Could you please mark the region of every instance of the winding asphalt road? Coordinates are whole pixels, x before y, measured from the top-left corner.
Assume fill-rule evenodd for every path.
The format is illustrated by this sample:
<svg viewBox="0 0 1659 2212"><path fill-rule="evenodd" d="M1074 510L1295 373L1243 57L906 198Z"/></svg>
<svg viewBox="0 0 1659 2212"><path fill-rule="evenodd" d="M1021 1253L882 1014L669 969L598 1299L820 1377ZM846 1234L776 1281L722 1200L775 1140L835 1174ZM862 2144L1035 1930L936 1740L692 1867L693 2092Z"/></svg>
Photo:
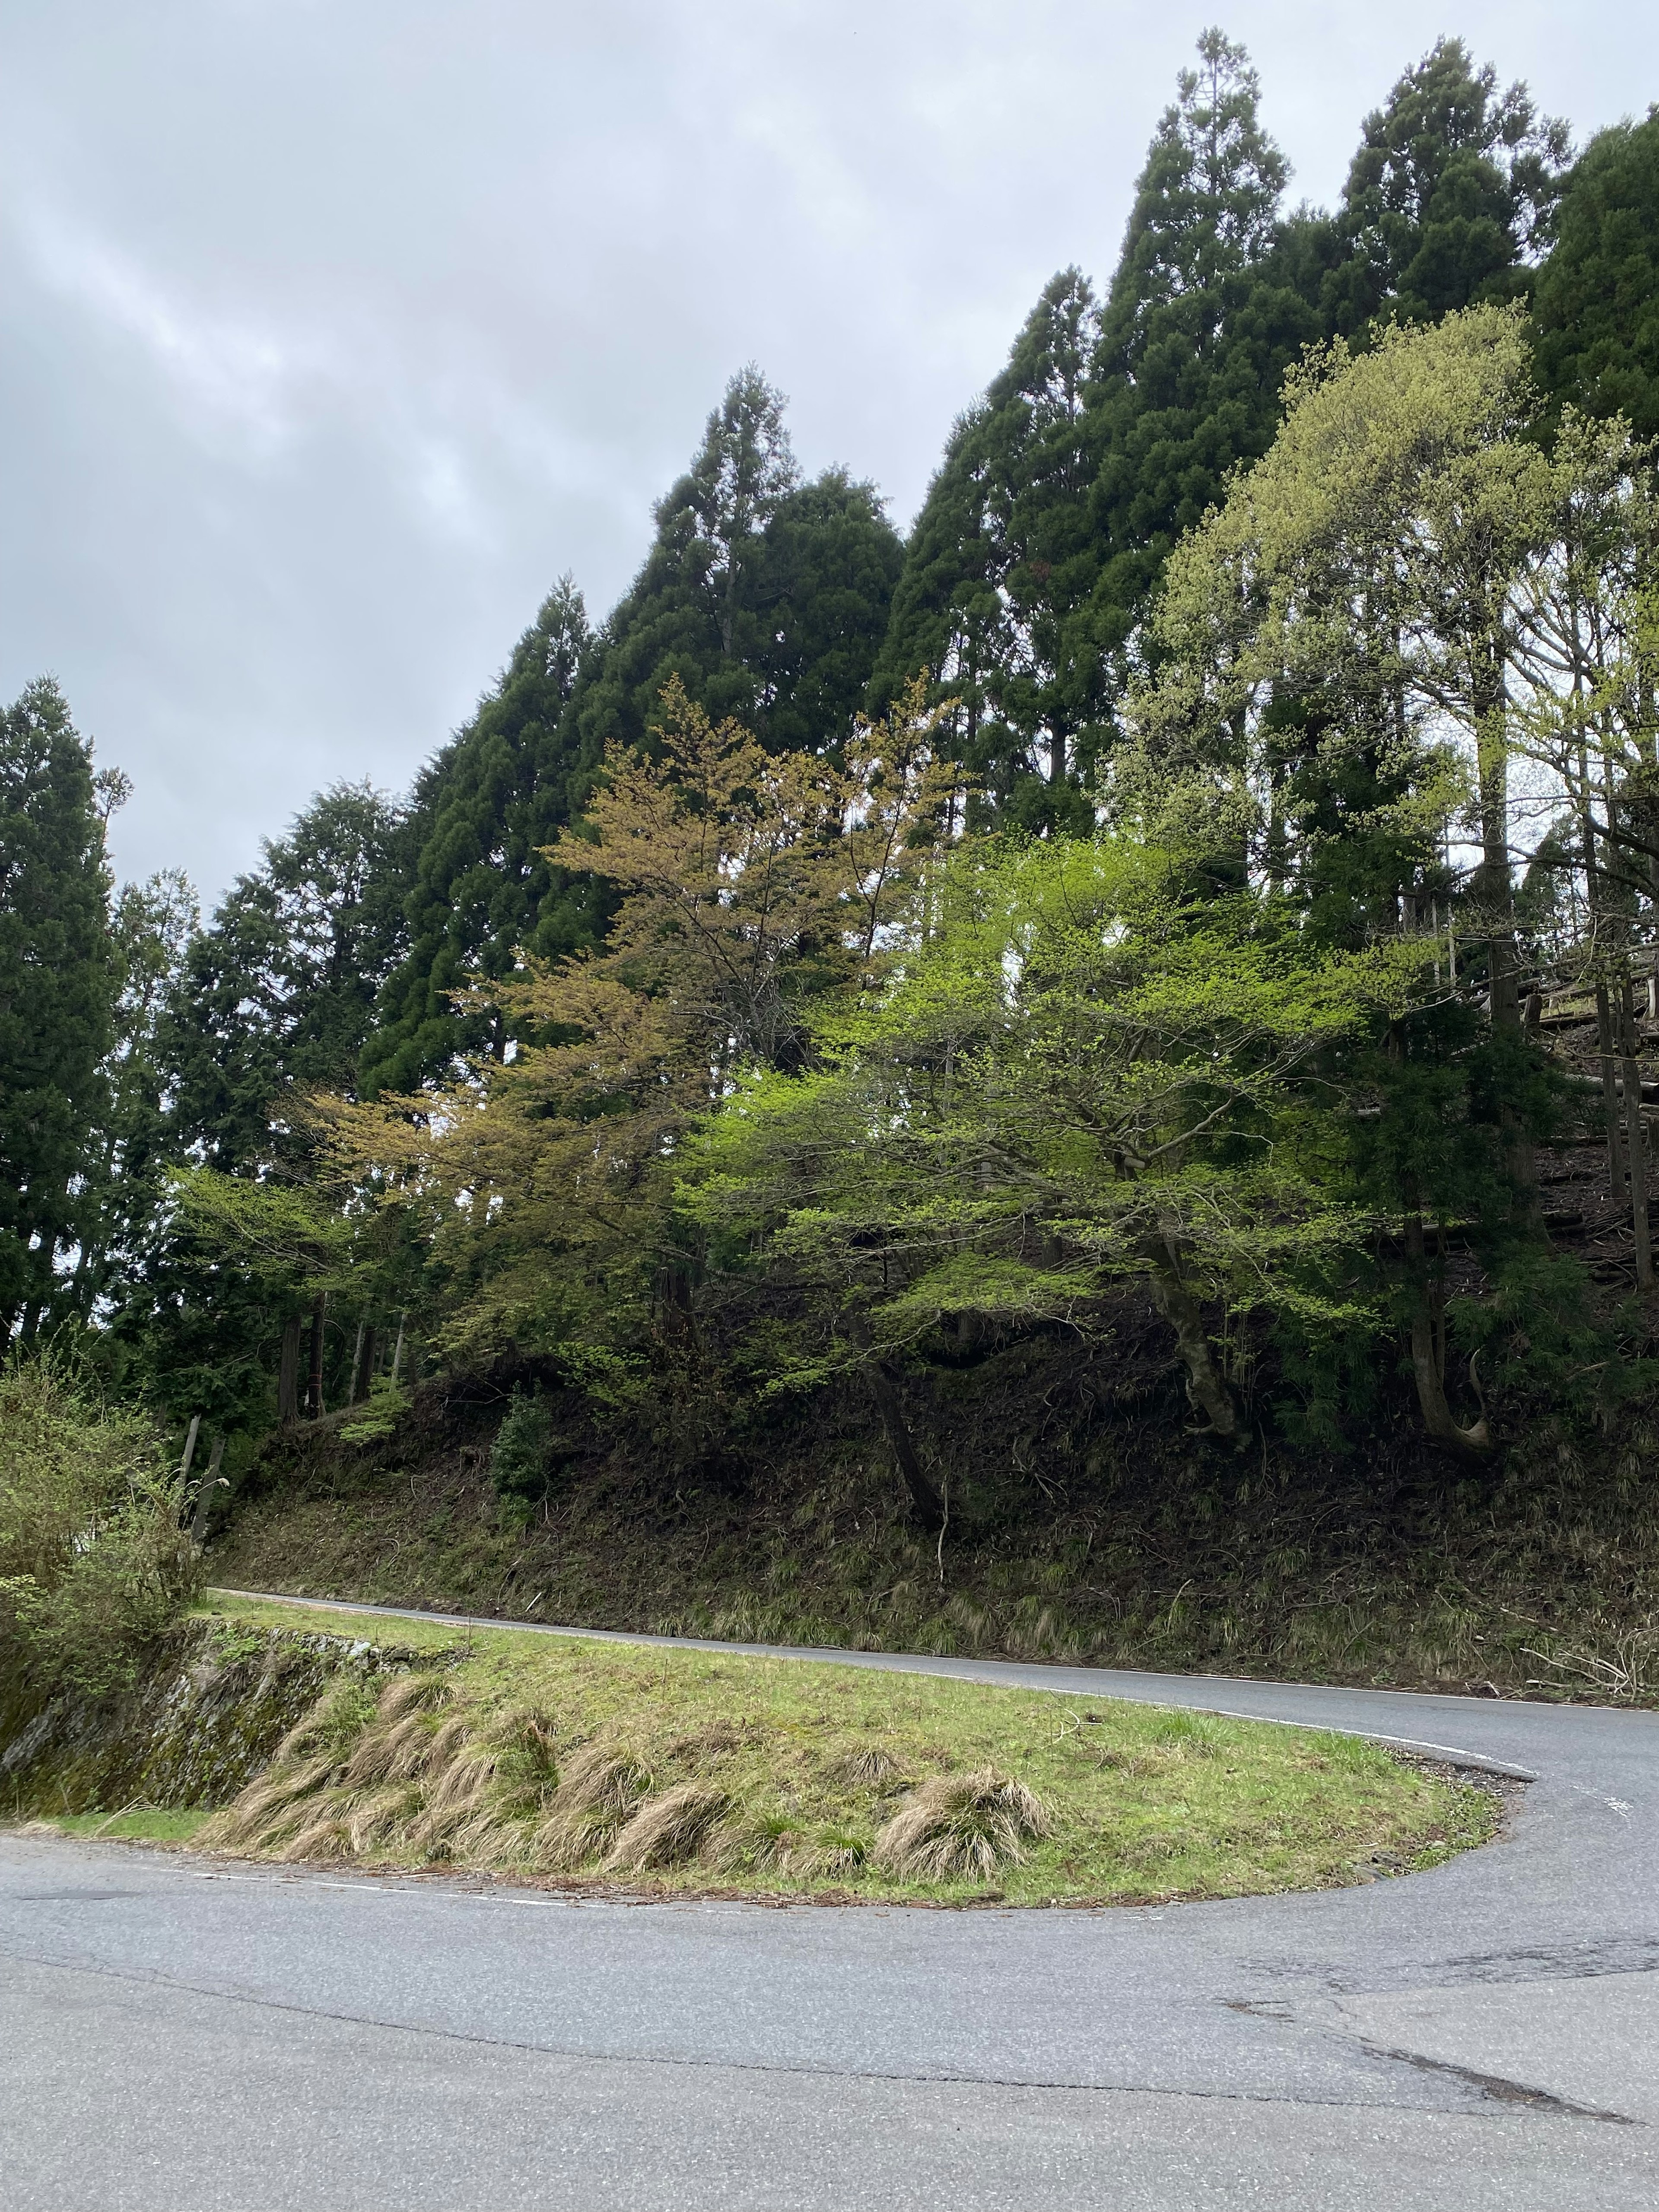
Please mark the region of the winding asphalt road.
<svg viewBox="0 0 1659 2212"><path fill-rule="evenodd" d="M0 1838L0 2198L10 2212L1562 2212L1659 2205L1659 1714L875 1654L796 1655L1217 1711L1417 1741L1497 1769L1533 1774L1505 1840L1435 1871L1341 1892L1158 1909L969 1912L588 1901L446 1881L327 1876L15 1833Z"/></svg>

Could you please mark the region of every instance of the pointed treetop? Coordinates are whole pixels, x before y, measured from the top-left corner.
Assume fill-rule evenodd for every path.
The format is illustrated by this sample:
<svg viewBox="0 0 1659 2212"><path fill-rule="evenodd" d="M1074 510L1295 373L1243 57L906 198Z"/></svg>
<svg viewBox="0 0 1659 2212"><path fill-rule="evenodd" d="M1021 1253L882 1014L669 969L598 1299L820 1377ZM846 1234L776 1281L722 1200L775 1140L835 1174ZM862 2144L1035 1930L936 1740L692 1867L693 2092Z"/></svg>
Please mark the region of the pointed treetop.
<svg viewBox="0 0 1659 2212"><path fill-rule="evenodd" d="M1141 306L1215 286L1222 278L1261 256L1272 243L1281 198L1290 173L1288 161L1259 123L1259 81L1245 51L1213 28L1204 32L1198 43L1200 67L1180 73L1177 100L1164 112L1150 147L1113 288L1114 320L1136 319Z"/></svg>
<svg viewBox="0 0 1659 2212"><path fill-rule="evenodd" d="M732 378L720 406L708 416L702 448L690 471L701 534L721 548L760 529L781 501L797 486L799 476L784 420L787 397L769 384L752 362Z"/></svg>
<svg viewBox="0 0 1659 2212"><path fill-rule="evenodd" d="M1462 40L1445 37L1395 82L1386 106L1368 116L1345 189L1337 225L1352 256L1337 277L1337 326L1350 332L1391 306L1406 319L1430 320L1485 299L1510 297L1519 287L1516 271L1545 246L1570 149L1566 125L1539 114L1523 82L1500 91L1492 67L1475 68Z"/></svg>
<svg viewBox="0 0 1659 2212"><path fill-rule="evenodd" d="M532 625L517 643L507 670L492 696L500 696L515 679L528 676L554 683L562 696L568 695L574 681L578 660L590 635L583 596L568 570L560 577L542 604Z"/></svg>

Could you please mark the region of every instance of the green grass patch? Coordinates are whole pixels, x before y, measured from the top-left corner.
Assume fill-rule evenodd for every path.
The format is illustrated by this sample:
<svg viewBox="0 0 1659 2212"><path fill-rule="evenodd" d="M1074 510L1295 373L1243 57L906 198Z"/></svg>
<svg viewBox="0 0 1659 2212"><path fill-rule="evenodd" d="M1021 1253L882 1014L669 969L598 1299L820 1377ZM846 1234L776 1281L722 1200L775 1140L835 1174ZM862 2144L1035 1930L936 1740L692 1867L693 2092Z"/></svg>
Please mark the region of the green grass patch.
<svg viewBox="0 0 1659 2212"><path fill-rule="evenodd" d="M98 1812L50 1819L48 1825L68 1836L173 1844L189 1843L211 1815L210 1808L134 1808L112 1813Z"/></svg>
<svg viewBox="0 0 1659 2212"><path fill-rule="evenodd" d="M450 1865L530 1879L671 1891L956 1903L1000 1899L1016 1905L1213 1898L1335 1886L1434 1865L1494 1833L1499 1808L1488 1792L1403 1765L1376 1747L1352 1738L1140 1705L838 1666L483 1629L459 1640L453 1623L397 1622L397 1644L416 1659L380 1684L342 1680L290 1735L269 1769L197 1834L201 1844L280 1858L392 1866ZM392 1625L359 1616L225 1600L214 1610L229 1620L380 1637Z"/></svg>

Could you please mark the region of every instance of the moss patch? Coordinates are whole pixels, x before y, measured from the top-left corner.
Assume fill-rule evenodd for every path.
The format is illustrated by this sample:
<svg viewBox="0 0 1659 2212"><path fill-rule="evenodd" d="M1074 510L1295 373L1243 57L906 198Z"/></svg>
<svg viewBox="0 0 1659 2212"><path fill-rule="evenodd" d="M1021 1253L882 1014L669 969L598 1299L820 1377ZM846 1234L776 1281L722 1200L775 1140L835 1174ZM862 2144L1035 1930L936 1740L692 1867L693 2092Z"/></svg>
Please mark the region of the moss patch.
<svg viewBox="0 0 1659 2212"><path fill-rule="evenodd" d="M1024 1905L1209 1898L1330 1887L1427 1867L1492 1835L1499 1810L1489 1793L1413 1768L1360 1740L1163 1709L817 1663L481 1630L458 1651L450 1624L398 1623L410 1670L380 1684L356 1674L337 1682L285 1739L270 1766L198 1833L201 1844L264 1856L391 1866L448 1864L532 1880L770 1896ZM350 1620L227 1601L222 1618L242 1626L349 1628Z"/></svg>

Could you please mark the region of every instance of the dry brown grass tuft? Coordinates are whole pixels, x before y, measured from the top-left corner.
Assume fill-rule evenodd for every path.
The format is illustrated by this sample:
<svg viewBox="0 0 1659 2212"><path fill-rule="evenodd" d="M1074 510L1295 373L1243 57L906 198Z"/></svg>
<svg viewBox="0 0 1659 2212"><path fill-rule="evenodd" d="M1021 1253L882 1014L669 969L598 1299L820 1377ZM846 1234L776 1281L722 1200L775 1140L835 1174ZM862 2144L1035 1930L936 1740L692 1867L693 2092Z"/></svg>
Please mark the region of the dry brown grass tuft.
<svg viewBox="0 0 1659 2212"><path fill-rule="evenodd" d="M343 1859L351 1855L350 1834L346 1822L331 1812L305 1825L276 1851L277 1858L290 1862Z"/></svg>
<svg viewBox="0 0 1659 2212"><path fill-rule="evenodd" d="M652 1774L641 1759L629 1748L602 1738L581 1747L565 1762L558 1785L547 1802L547 1815L533 1838L531 1850L538 1861L557 1869L569 1869L604 1851L652 1786Z"/></svg>
<svg viewBox="0 0 1659 2212"><path fill-rule="evenodd" d="M445 1703L450 1696L450 1685L443 1675L434 1673L416 1673L398 1677L386 1686L377 1702L376 1717L380 1723L390 1724L418 1710L426 1710Z"/></svg>
<svg viewBox="0 0 1659 2212"><path fill-rule="evenodd" d="M545 1715L533 1709L516 1708L497 1717L483 1737L471 1735L461 1717L441 1729L434 1741L434 1753L442 1743L447 1754L428 1796L424 1810L410 1832L412 1843L429 1856L479 1863L526 1857L534 1847L524 1824L545 1812L556 1777L554 1726Z"/></svg>
<svg viewBox="0 0 1659 2212"><path fill-rule="evenodd" d="M825 1771L827 1779L853 1787L878 1789L902 1783L908 1779L899 1762L885 1750L874 1745L852 1752L830 1764Z"/></svg>
<svg viewBox="0 0 1659 2212"><path fill-rule="evenodd" d="M327 1782L336 1763L329 1758L277 1762L248 1786L232 1804L214 1815L199 1832L206 1848L263 1844L271 1838L283 1837L309 1816L308 1799Z"/></svg>
<svg viewBox="0 0 1659 2212"><path fill-rule="evenodd" d="M275 1758L280 1764L329 1753L337 1757L355 1741L371 1710L364 1686L349 1678L331 1685L278 1745Z"/></svg>
<svg viewBox="0 0 1659 2212"><path fill-rule="evenodd" d="M370 1856L386 1845L420 1810L423 1795L417 1785L402 1782L366 1793L343 1817L353 1856Z"/></svg>
<svg viewBox="0 0 1659 2212"><path fill-rule="evenodd" d="M428 1760L434 1735L426 1713L416 1709L390 1723L380 1722L365 1732L348 1761L342 1779L347 1787L360 1787L392 1780L408 1781L418 1777Z"/></svg>
<svg viewBox="0 0 1659 2212"><path fill-rule="evenodd" d="M604 1864L607 1872L636 1873L679 1864L696 1857L730 1802L724 1791L703 1783L691 1780L651 1798L642 1804L619 1832Z"/></svg>
<svg viewBox="0 0 1659 2212"><path fill-rule="evenodd" d="M598 1741L583 1747L570 1758L548 1809L555 1817L585 1815L620 1823L651 1785L650 1771L632 1750L610 1741Z"/></svg>
<svg viewBox="0 0 1659 2212"><path fill-rule="evenodd" d="M936 1777L916 1789L881 1830L873 1853L877 1864L911 1881L988 1880L1004 1864L1023 1859L1026 1843L1051 1832L1051 1824L1041 1802L1024 1784L987 1767L969 1773Z"/></svg>
<svg viewBox="0 0 1659 2212"><path fill-rule="evenodd" d="M333 1690L288 1735L269 1769L201 1832L209 1845L257 1849L291 1860L372 1856L406 1843L427 1858L484 1863L521 1862L529 1855L531 1831L556 1781L554 1723L538 1708L516 1707L483 1717L471 1709L439 1715L453 1693L441 1676L400 1677L372 1705L359 1686L348 1698Z"/></svg>

